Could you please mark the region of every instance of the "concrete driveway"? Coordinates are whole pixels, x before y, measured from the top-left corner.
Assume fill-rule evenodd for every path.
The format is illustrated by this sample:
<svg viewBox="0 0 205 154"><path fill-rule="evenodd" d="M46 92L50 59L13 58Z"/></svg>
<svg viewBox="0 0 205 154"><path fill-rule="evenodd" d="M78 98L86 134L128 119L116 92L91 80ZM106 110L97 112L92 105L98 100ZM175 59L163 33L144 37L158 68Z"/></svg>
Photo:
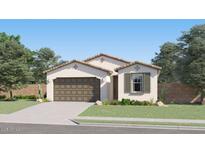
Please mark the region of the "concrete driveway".
<svg viewBox="0 0 205 154"><path fill-rule="evenodd" d="M19 123L24 123L43 124L49 124L68 125L76 125L69 119L72 119L85 110L90 106L94 104L93 103L81 102L50 102L48 103L44 103L29 107L25 109L9 114L4 115L0 114L0 122Z"/></svg>

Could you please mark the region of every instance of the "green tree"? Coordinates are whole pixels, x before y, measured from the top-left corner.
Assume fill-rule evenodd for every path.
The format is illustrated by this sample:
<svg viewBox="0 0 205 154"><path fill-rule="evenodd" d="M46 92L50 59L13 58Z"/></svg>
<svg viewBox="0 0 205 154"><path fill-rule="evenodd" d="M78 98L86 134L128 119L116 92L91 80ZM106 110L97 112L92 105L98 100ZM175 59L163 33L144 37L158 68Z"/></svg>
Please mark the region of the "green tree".
<svg viewBox="0 0 205 154"><path fill-rule="evenodd" d="M24 45L21 44L20 40L20 36L7 35L6 33L0 33L0 90L6 92L10 92L10 96L11 100L13 96L12 91L13 90L21 88L27 83L32 80L32 73L29 68L28 63L29 60L31 59L32 55L29 49L25 48Z"/></svg>
<svg viewBox="0 0 205 154"><path fill-rule="evenodd" d="M200 25L192 27L189 31L183 33L179 40L179 44L182 49L182 50L179 55L177 68L178 68L179 79L183 82L194 87L198 88L201 95L201 102L205 104L204 96L205 98L205 25Z"/></svg>
<svg viewBox="0 0 205 154"><path fill-rule="evenodd" d="M176 64L176 60L177 54L179 51L179 46L176 44L169 42L165 42L160 48L160 52L158 53L154 53L157 55L152 59L152 63L155 65L159 65L158 66L162 67L162 69L159 78L159 82L167 83L176 81L175 72Z"/></svg>
<svg viewBox="0 0 205 154"><path fill-rule="evenodd" d="M42 83L46 83L46 74L44 73L43 72L51 67L56 65L60 63L59 62L60 56L57 56L54 51L49 48L41 48L39 51L35 52L34 57L32 70L34 78L35 83L38 83L39 91L39 97L42 98L42 90L41 85Z"/></svg>

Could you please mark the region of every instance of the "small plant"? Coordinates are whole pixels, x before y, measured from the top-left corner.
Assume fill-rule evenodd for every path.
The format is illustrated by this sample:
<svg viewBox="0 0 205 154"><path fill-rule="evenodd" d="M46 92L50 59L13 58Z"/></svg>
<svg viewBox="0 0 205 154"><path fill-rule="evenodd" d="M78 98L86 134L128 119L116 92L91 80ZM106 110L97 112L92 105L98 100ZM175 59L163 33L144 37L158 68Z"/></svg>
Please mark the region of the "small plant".
<svg viewBox="0 0 205 154"><path fill-rule="evenodd" d="M104 104L102 105L111 105L110 101L106 100L105 99L102 103Z"/></svg>
<svg viewBox="0 0 205 154"><path fill-rule="evenodd" d="M48 102L50 101L46 98L43 98L42 101L44 102Z"/></svg>
<svg viewBox="0 0 205 154"><path fill-rule="evenodd" d="M148 101L142 101L142 105L146 106L150 106L154 105L152 102Z"/></svg>
<svg viewBox="0 0 205 154"><path fill-rule="evenodd" d="M151 100L150 98L150 103L153 104L155 104L155 102L153 98Z"/></svg>
<svg viewBox="0 0 205 154"><path fill-rule="evenodd" d="M110 102L110 105L119 105L119 101L118 100L114 100Z"/></svg>
<svg viewBox="0 0 205 154"><path fill-rule="evenodd" d="M134 102L133 100L133 105L142 105L142 102L141 102L137 100L135 100Z"/></svg>
<svg viewBox="0 0 205 154"><path fill-rule="evenodd" d="M123 100L119 101L119 105L131 105L131 100L129 99L121 99Z"/></svg>

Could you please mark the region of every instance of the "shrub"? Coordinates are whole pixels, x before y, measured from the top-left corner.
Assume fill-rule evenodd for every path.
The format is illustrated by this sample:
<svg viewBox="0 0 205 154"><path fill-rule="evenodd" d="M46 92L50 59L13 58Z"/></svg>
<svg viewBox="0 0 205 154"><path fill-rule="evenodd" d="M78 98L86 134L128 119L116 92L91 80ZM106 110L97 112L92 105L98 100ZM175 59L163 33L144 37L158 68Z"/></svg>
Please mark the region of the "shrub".
<svg viewBox="0 0 205 154"><path fill-rule="evenodd" d="M43 98L42 101L44 102L48 102L50 101L46 98Z"/></svg>
<svg viewBox="0 0 205 154"><path fill-rule="evenodd" d="M0 95L0 100L4 100L6 97L6 95Z"/></svg>
<svg viewBox="0 0 205 154"><path fill-rule="evenodd" d="M142 102L141 102L137 100L135 100L134 102L133 100L133 105L142 105Z"/></svg>
<svg viewBox="0 0 205 154"><path fill-rule="evenodd" d="M122 105L131 105L132 104L130 99L121 99L123 100L119 101L119 104Z"/></svg>
<svg viewBox="0 0 205 154"><path fill-rule="evenodd" d="M5 98L4 101L16 101L17 99L13 97L14 98Z"/></svg>
<svg viewBox="0 0 205 154"><path fill-rule="evenodd" d="M36 100L38 98L34 95L26 95L24 96L20 95L18 96L14 96L15 99L25 99Z"/></svg>
<svg viewBox="0 0 205 154"><path fill-rule="evenodd" d="M138 105L149 106L154 105L152 101L141 101L135 100L125 99L120 100L122 101L115 100L111 101L105 100L107 101L103 101L103 105Z"/></svg>
<svg viewBox="0 0 205 154"><path fill-rule="evenodd" d="M111 105L110 101L106 100L105 99L102 103L104 104L102 105Z"/></svg>
<svg viewBox="0 0 205 154"><path fill-rule="evenodd" d="M133 100L127 99L123 99L118 103L121 105L142 105L147 106L152 105L154 104L150 101L143 101Z"/></svg>
<svg viewBox="0 0 205 154"><path fill-rule="evenodd" d="M118 100L114 100L110 102L110 105L119 105L119 101Z"/></svg>
<svg viewBox="0 0 205 154"><path fill-rule="evenodd" d="M151 102L149 101L148 101L142 101L142 105L147 106L155 105Z"/></svg>

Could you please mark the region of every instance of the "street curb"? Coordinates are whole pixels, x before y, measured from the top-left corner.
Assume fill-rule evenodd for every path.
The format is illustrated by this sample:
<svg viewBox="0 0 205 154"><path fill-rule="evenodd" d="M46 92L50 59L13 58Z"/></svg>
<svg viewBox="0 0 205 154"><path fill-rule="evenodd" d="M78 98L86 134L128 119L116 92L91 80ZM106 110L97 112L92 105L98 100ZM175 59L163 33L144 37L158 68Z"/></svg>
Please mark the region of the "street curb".
<svg viewBox="0 0 205 154"><path fill-rule="evenodd" d="M73 119L69 119L69 120L78 125L81 124L79 122Z"/></svg>
<svg viewBox="0 0 205 154"><path fill-rule="evenodd" d="M121 124L105 123L79 123L79 126L93 126L100 127L98 126L103 127L114 127L129 128L143 128L147 129L145 128L150 129L166 129L181 130L205 130L205 127L189 126L177 126L165 125L167 126L161 125L143 125L127 124Z"/></svg>
<svg viewBox="0 0 205 154"><path fill-rule="evenodd" d="M205 120L200 120L184 119L167 119L151 118L135 118L119 117L97 117L83 116L79 116L74 119L79 120L100 120L115 121L136 122L160 122L181 123L186 123L201 124L205 124Z"/></svg>

